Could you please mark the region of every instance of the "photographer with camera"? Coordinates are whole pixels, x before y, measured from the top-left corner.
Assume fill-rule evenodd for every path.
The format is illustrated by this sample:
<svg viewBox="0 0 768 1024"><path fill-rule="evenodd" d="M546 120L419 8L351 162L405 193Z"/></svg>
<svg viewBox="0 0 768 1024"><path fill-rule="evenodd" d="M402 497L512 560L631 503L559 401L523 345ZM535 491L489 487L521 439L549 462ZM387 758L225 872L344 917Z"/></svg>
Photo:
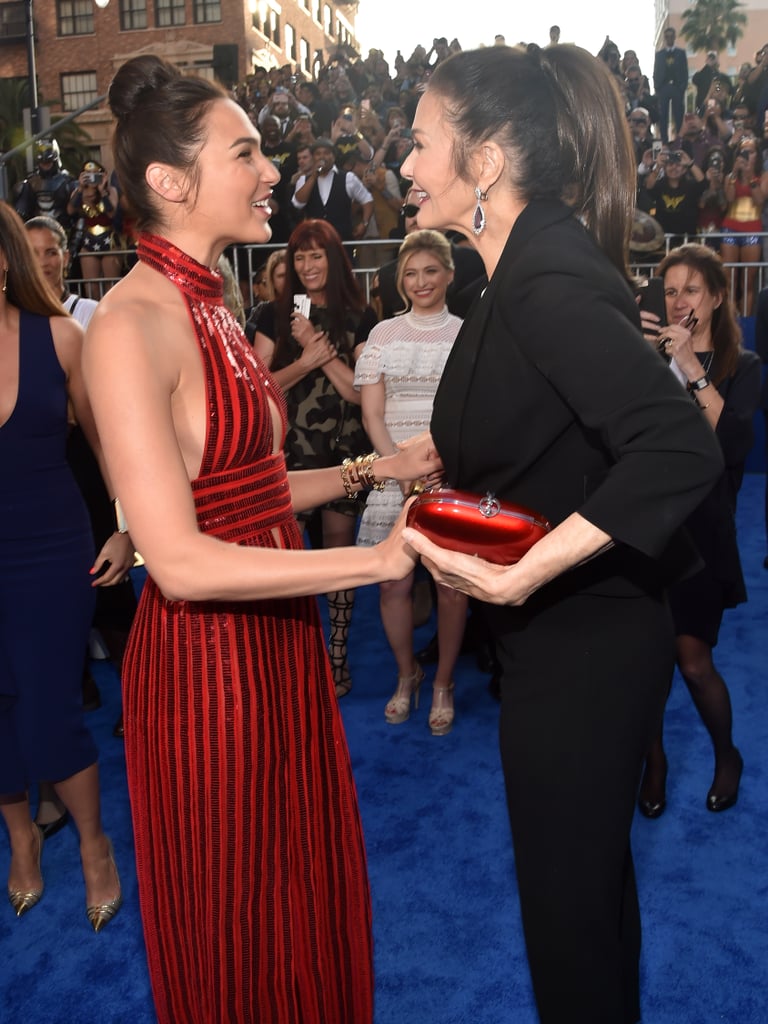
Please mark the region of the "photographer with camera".
<svg viewBox="0 0 768 1024"><path fill-rule="evenodd" d="M69 247L72 261L79 255L82 278L87 280L86 290L89 298L98 300L106 289L96 282L106 279L113 283L120 275L121 266L120 257L112 252L115 218L118 208L118 194L114 186L110 184L106 169L98 162L91 160L85 162L80 172L77 185L71 193L67 207L67 212L73 223Z"/></svg>
<svg viewBox="0 0 768 1024"><path fill-rule="evenodd" d="M726 176L724 188L728 206L722 227L728 234L723 237L721 245L721 257L725 263L751 265L738 280L741 285L739 296L740 312L748 317L753 312L757 274L757 266L762 254L761 234L762 230L762 212L765 201L763 182L766 176L758 159L758 142L754 136L744 135L735 154L732 172Z"/></svg>
<svg viewBox="0 0 768 1024"><path fill-rule="evenodd" d="M728 203L724 188L726 172L726 157L722 146L714 146L708 152L703 165L707 187L700 197L697 229L700 234L714 236L721 232L723 220ZM704 240L707 246L718 252L720 248L720 237L709 237Z"/></svg>
<svg viewBox="0 0 768 1024"><path fill-rule="evenodd" d="M652 151L647 151L643 158L646 164L651 164L651 168L645 179L646 198L652 199L652 214L666 234L674 235L672 244L677 245L696 232L700 198L707 185L703 172L682 148L673 149L664 144L654 161Z"/></svg>

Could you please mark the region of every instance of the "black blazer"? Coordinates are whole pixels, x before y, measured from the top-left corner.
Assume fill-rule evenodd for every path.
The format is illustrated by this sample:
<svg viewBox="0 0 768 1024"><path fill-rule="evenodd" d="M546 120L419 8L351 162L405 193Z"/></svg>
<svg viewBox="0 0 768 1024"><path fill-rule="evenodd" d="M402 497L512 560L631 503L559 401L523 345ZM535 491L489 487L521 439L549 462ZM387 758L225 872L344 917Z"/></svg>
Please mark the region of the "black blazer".
<svg viewBox="0 0 768 1024"><path fill-rule="evenodd" d="M528 205L516 221L487 290L472 309L457 338L443 374L434 405L432 431L450 484L481 493L488 491L541 512L556 526L575 510L615 539L619 551L594 560L597 576L623 574L622 559L646 561L664 556L673 533L705 496L724 465L713 433L664 362L640 334L638 310L629 286L564 203L536 201Z"/></svg>
<svg viewBox="0 0 768 1024"><path fill-rule="evenodd" d="M666 86L671 85L682 90L686 88L688 81L688 60L685 50L679 47L675 47L670 54L665 48L655 53L653 77L654 87L657 93Z"/></svg>

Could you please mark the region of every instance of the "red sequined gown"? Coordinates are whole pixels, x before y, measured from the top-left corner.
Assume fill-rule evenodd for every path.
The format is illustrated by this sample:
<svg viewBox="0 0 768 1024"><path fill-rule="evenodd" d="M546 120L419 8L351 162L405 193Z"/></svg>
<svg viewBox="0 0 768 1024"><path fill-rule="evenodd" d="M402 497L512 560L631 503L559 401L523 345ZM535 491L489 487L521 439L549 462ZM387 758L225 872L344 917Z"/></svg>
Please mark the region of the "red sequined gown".
<svg viewBox="0 0 768 1024"><path fill-rule="evenodd" d="M366 860L350 764L314 598L231 602L166 601L150 578L142 595L125 662L126 757L135 836L140 900L154 998L160 1024L368 1024L372 1018L372 956ZM192 485L200 530L233 544L267 547L301 548L302 540L292 512L283 455L273 436L268 395L283 408L282 397L223 303L221 278L159 237L145 236L139 244L138 258L171 280L183 295L198 339L205 371L209 416L201 472Z"/></svg>

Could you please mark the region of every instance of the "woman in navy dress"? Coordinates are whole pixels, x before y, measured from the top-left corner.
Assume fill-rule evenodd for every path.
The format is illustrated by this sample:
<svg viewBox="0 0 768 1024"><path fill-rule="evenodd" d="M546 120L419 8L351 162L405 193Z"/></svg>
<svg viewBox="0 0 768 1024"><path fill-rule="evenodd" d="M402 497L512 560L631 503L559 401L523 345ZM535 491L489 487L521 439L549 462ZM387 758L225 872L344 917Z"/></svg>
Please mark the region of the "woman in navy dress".
<svg viewBox="0 0 768 1024"><path fill-rule="evenodd" d="M42 834L32 821L28 796L29 780L50 779L78 827L85 885L87 914L95 930L99 930L120 908L120 887L111 849L100 820L97 751L83 721L81 694L82 657L93 612L94 585L113 585L124 577L134 557L129 536L114 533L95 560L87 511L65 459L68 402L97 452L98 444L79 369L83 331L64 311L42 277L20 218L0 203L0 473L4 482L0 494L0 751L0 811L10 834L11 860L8 881L9 900L18 917L38 903L43 891L41 868ZM45 621L46 643L40 643L39 627Z"/></svg>

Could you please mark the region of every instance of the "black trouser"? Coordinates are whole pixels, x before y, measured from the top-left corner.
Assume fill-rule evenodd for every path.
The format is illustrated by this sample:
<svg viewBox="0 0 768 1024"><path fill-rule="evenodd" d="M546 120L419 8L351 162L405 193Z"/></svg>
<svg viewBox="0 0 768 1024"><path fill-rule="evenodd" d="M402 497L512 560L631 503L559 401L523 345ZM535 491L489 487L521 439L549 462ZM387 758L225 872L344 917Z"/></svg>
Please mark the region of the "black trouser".
<svg viewBox="0 0 768 1024"><path fill-rule="evenodd" d="M500 739L528 959L542 1024L633 1024L640 1016L638 975L640 920L629 839L642 763L653 732L658 726L674 667L675 649L670 617L664 602L650 597L616 598L575 595L538 610L510 610L496 648L503 668Z"/></svg>

